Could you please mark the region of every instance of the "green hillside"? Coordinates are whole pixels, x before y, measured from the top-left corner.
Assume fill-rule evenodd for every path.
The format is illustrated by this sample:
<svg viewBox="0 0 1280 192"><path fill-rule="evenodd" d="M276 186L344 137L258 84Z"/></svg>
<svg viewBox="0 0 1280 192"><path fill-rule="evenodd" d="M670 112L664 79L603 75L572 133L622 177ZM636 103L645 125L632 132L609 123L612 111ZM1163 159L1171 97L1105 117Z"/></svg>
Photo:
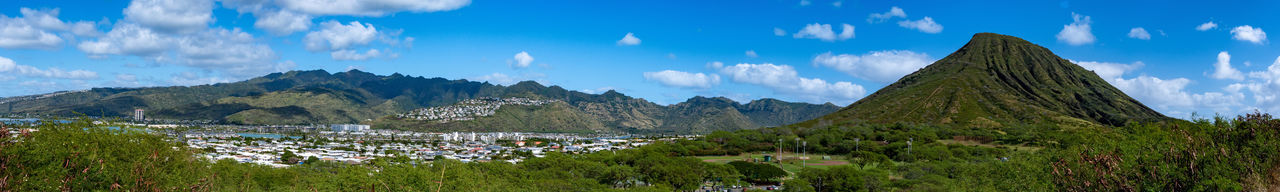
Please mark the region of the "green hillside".
<svg viewBox="0 0 1280 192"><path fill-rule="evenodd" d="M970 42L952 54L926 67L904 77L898 81L836 112L819 119L831 122L851 121L874 123L902 123L952 124L985 127L998 127L1008 123L1036 124L1040 123L1063 124L1086 126L1095 125L1122 125L1128 122L1158 120L1166 117L1124 94L1094 73L1057 56L1047 49L1016 37L989 33L980 33L973 36Z"/></svg>
<svg viewBox="0 0 1280 192"><path fill-rule="evenodd" d="M14 113L24 113L72 116L83 114L91 116L129 117L135 109L145 109L147 117L152 119L203 120L235 124L314 124L379 122L381 128L417 130L532 131L567 131L590 132L603 131L673 133L689 133L777 126L808 120L836 110L837 106L785 102L772 99L764 99L743 105L724 98L692 98L687 102L665 106L611 91L601 94L590 94L568 90L558 86L546 86L530 81L504 86L481 82L405 76L400 74L385 76L355 70L330 74L322 70L275 73L239 82L208 85L141 88L97 88L85 91L51 94L47 97L27 97L3 101L14 106ZM513 108L503 111L505 115L471 122L445 125L430 125L414 122L394 122L382 118L420 108L450 105L463 100L482 97L532 97L562 100L563 104L525 109Z"/></svg>

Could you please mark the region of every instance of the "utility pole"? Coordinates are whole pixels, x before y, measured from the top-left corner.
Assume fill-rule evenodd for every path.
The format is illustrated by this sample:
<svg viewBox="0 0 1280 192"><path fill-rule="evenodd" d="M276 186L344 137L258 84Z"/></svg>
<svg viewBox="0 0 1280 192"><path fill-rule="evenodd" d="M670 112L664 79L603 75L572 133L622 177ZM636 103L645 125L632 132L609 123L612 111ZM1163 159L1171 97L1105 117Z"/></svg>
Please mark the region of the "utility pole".
<svg viewBox="0 0 1280 192"><path fill-rule="evenodd" d="M860 143L860 138L856 138L854 139L855 141L855 152L859 151Z"/></svg>
<svg viewBox="0 0 1280 192"><path fill-rule="evenodd" d="M783 140L782 138L779 138L777 152L777 154L775 154L778 162L781 163L782 146Z"/></svg>
<svg viewBox="0 0 1280 192"><path fill-rule="evenodd" d="M912 141L914 140L913 138L909 138L909 139L908 143L907 141L908 147L907 155L910 157L910 154L912 145ZM913 157L912 159L914 159Z"/></svg>
<svg viewBox="0 0 1280 192"><path fill-rule="evenodd" d="M794 138L796 144L792 147L794 147L793 153L795 152L799 152L800 150L799 151L800 143L800 138L798 137L796 138Z"/></svg>
<svg viewBox="0 0 1280 192"><path fill-rule="evenodd" d="M803 141L805 142L802 142L802 167L807 167L807 158L808 160L807 153L807 141Z"/></svg>

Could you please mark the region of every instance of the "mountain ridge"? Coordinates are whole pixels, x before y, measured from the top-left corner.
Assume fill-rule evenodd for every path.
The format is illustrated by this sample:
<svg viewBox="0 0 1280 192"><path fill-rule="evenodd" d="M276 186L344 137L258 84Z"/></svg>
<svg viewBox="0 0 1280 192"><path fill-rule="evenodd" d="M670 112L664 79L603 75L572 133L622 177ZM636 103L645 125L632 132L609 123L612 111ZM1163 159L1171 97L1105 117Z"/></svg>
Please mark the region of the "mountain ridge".
<svg viewBox="0 0 1280 192"><path fill-rule="evenodd" d="M969 42L952 54L912 73L862 99L826 116L803 123L810 124L819 121L849 121L875 123L896 123L957 124L967 126L996 127L1008 124L1033 124L1037 123L1110 125L1119 126L1132 121L1149 121L1168 118L1123 93L1102 79L1095 73L1059 57L1046 48L1016 37L992 33L977 33Z"/></svg>
<svg viewBox="0 0 1280 192"><path fill-rule="evenodd" d="M549 111L576 120L564 125L547 125L549 131L606 131L690 133L717 130L731 130L784 125L813 118L837 110L839 106L787 102L774 99L762 99L743 104L721 97L709 98L698 96L681 103L661 105L612 90L599 94L590 94L568 90L556 85L545 86L533 81L525 81L506 86L460 79L455 80L407 76L399 73L383 76L357 70L333 73L322 70L309 70L274 73L238 82L203 85L136 88L94 88L86 91L62 93L49 97L14 101L14 113L32 113L36 114L108 116L129 117L135 108L145 109L148 117L167 119L204 119L239 124L313 124L370 122L418 108L449 105L463 100L482 97L534 97L563 100L567 106ZM518 113L525 118L536 117L540 108ZM518 131L518 126L500 129ZM576 122L585 119L599 122ZM722 114L706 116L690 114ZM517 126L511 123L498 123L504 125ZM429 129L408 127L403 129ZM754 104L755 108L745 107Z"/></svg>

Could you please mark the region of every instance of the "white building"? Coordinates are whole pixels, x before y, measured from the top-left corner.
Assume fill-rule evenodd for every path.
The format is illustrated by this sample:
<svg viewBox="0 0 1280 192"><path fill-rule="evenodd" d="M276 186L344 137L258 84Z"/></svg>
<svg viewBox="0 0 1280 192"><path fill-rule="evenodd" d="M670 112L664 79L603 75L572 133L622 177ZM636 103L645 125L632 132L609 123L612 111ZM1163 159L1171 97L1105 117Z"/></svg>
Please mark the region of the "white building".
<svg viewBox="0 0 1280 192"><path fill-rule="evenodd" d="M330 125L330 129L335 132L359 132L363 131L368 130L370 129L370 125L348 124L332 124L334 125Z"/></svg>

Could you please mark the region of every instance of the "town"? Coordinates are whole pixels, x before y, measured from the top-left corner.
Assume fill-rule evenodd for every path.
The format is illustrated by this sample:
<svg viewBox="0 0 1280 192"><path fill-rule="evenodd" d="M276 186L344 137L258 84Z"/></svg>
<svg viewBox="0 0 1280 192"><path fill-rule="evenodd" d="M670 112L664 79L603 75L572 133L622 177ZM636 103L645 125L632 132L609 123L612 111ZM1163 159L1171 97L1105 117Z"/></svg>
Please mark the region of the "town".
<svg viewBox="0 0 1280 192"><path fill-rule="evenodd" d="M546 152L583 153L629 149L649 144L657 140L671 140L679 137L671 137L662 139L640 138L629 135L589 135L558 133L530 133L508 132L477 133L473 132L431 133L390 130L370 130L367 125L330 125L330 130L308 133L301 136L288 136L270 133L249 133L225 131L198 131L180 134L177 138L193 149L203 150L200 156L214 161L228 159L244 163L251 163L279 167L318 161L328 161L352 164L361 164L380 159L412 162L429 161L441 158L458 160L464 162L477 162L498 161L517 163L531 157L542 157Z"/></svg>
<svg viewBox="0 0 1280 192"><path fill-rule="evenodd" d="M453 105L427 108L417 109L405 114L399 114L398 117L406 119L433 121L444 123L455 121L464 121L473 120L477 117L492 116L502 105L514 105L537 106L553 102L557 102L560 100L544 100L514 97L504 98L483 97L478 99L471 99L465 100Z"/></svg>

